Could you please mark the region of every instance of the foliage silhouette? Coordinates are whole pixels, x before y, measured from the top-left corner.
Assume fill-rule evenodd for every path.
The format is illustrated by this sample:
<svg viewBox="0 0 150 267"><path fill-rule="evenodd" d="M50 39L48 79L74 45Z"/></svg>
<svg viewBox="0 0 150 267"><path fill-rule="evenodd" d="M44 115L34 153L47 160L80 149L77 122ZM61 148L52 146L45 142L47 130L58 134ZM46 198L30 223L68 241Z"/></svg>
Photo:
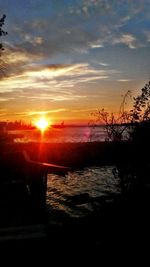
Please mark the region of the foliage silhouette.
<svg viewBox="0 0 150 267"><path fill-rule="evenodd" d="M0 20L0 37L7 35L8 33L2 29L3 26L5 22L6 15L3 15L1 19ZM0 43L0 50L3 51L4 49L3 45L4 44Z"/></svg>
<svg viewBox="0 0 150 267"><path fill-rule="evenodd" d="M146 152L150 150L150 81L144 85L144 86L141 90L140 94L133 98L133 107L130 111L125 111L125 106L127 99L131 96L130 91L126 93L120 106L120 110L117 117L113 113L109 113L102 109L94 113L94 116L96 116L96 122L103 123L106 129L108 140L114 142L114 151L116 162L116 167L117 167L115 175L117 175L120 179L120 187L123 194L126 194L129 190L134 189L146 187L146 183L150 183L150 162L149 157Z"/></svg>
<svg viewBox="0 0 150 267"><path fill-rule="evenodd" d="M145 84L143 88L142 87L141 92L138 96L134 98L133 109L132 111L131 109L132 121L135 122L142 122L146 121L150 119L150 80L149 82Z"/></svg>
<svg viewBox="0 0 150 267"><path fill-rule="evenodd" d="M128 91L127 92L124 96L117 116L115 116L113 112L111 113L107 112L103 109L101 109L91 114L96 118L96 123L99 123L104 125L107 135L106 141L120 141L126 138L128 138L128 133L127 129L129 128L130 119L131 115L130 112L126 111L125 108L126 103L128 98L131 97L131 93L132 92ZM121 128L120 126L121 124Z"/></svg>
<svg viewBox="0 0 150 267"><path fill-rule="evenodd" d="M5 71L5 64L3 60L1 58L2 52L4 51L4 47L1 41L0 42L0 79L3 75L4 77ZM5 13L2 17L1 19L0 17L0 39L3 35L4 36L8 34L7 32L3 30L3 28L5 21L6 16ZM1 124L0 127L0 143L1 149L3 145L4 145L7 138L7 137L3 130L4 126L3 128L3 125L1 130Z"/></svg>
<svg viewBox="0 0 150 267"><path fill-rule="evenodd" d="M2 56L2 52L5 50L2 42L0 40L0 77L4 75L5 73L5 64L1 57ZM8 34L7 32L3 30L4 22L5 24L6 15L3 15L1 19L0 20L0 38L2 38L2 36L6 36Z"/></svg>

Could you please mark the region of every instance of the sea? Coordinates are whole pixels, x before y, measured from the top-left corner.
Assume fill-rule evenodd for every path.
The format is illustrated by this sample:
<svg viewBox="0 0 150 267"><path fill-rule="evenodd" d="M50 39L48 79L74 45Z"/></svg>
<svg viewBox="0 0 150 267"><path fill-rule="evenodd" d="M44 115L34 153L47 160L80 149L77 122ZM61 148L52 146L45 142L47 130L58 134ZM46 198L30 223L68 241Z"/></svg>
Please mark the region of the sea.
<svg viewBox="0 0 150 267"><path fill-rule="evenodd" d="M105 197L109 199L110 195L116 194L120 194L119 180L114 173L115 166L93 166L69 173L64 177L58 175L48 174L47 193L47 211L52 215L56 215L51 217L56 218L57 222L60 214L60 221L64 216L75 217L83 217L89 214L95 210L100 204L99 199ZM26 131L23 133L24 137L22 138L16 138L15 142L37 142L41 141L47 143L75 143L86 142L105 141L107 137L106 130L104 126L97 127L93 127L83 126L81 127L75 127L53 128L43 134L36 130L34 131Z"/></svg>
<svg viewBox="0 0 150 267"><path fill-rule="evenodd" d="M107 133L105 127L103 126L98 126L94 127L88 126L73 126L67 127L67 126L62 128L60 127L51 127L49 130L42 133L38 130L36 130L10 131L8 132L19 136L15 138L15 142L37 142L41 141L47 143L70 143L88 142L101 141L105 141L107 137ZM22 135L21 138L19 135Z"/></svg>
<svg viewBox="0 0 150 267"><path fill-rule="evenodd" d="M100 200L105 198L107 202L113 200L114 195L119 195L120 191L119 178L113 175L116 166L102 166L100 167L92 166L79 171L69 172L65 177L57 176L59 175L48 174L47 193L47 209L50 214L57 214L56 219L57 221L60 214L60 219L61 221L62 215L70 217L80 218L90 214L91 213L100 208L101 202Z"/></svg>

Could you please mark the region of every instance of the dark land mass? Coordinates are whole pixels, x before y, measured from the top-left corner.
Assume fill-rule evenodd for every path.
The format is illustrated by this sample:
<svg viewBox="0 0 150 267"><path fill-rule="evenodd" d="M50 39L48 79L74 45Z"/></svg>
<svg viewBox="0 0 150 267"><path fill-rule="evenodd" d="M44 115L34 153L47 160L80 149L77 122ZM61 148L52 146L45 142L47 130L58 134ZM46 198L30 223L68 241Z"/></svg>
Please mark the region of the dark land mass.
<svg viewBox="0 0 150 267"><path fill-rule="evenodd" d="M48 162L54 164L58 164L66 166L75 167L81 167L95 165L105 165L114 164L117 156L119 151L119 156L123 157L125 154L123 153L128 153L128 144L124 142L118 146L116 146L111 142L88 142L84 143L27 143L23 143L7 144L2 148L5 154L10 153L21 151L26 151L30 156L34 160L39 160L43 162Z"/></svg>
<svg viewBox="0 0 150 267"><path fill-rule="evenodd" d="M150 235L150 231L149 227L150 223L149 215L150 199L150 192L149 183L146 186L134 188L127 194L113 195L109 197L102 197L95 199L91 198L86 194L71 200L67 205L79 205L83 203L90 202L95 203L95 210L90 214L80 218L72 218L66 215L53 212L49 215L46 209L41 212L34 210L24 188L19 187L19 191L15 185L11 194L8 187L6 190L1 192L1 201L0 210L1 214L0 243L4 250L14 248L19 252L23 252L26 256L29 253L37 259L44 256L44 259L54 258L56 262L60 259L55 258L53 253L55 253L66 255L66 262L69 254L76 259L81 255L87 260L90 255L94 255L93 260L102 257L106 254L113 252L117 258L122 254L126 257L133 254L133 250L139 251L144 248L146 250ZM7 154L14 154L19 151L25 151L30 155L31 159L49 163L70 166L73 170L90 166L115 165L117 163L128 166L132 160L132 166L137 166L141 161L138 156L134 144L124 142L116 144L109 142L94 142L90 143L41 144L37 143L19 144L7 144L1 148L1 157Z"/></svg>

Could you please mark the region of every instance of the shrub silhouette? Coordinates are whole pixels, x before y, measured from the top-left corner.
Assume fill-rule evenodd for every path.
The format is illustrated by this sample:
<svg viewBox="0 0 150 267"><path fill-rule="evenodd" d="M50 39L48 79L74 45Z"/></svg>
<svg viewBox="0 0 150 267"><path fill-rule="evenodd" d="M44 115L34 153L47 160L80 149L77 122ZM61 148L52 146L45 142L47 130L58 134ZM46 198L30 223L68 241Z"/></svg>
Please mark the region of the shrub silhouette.
<svg viewBox="0 0 150 267"><path fill-rule="evenodd" d="M145 84L143 88L141 89L141 93L136 97L134 99L133 105L133 109L131 111L132 121L135 122L139 123L141 122L148 121L150 118L150 80L149 82Z"/></svg>
<svg viewBox="0 0 150 267"><path fill-rule="evenodd" d="M131 95L130 91L127 91L127 92L124 96L121 104L119 109L118 116L115 116L113 112L111 113L107 112L103 109L98 110L92 114L96 119L96 123L99 123L104 125L106 132L107 136L106 140L109 141L117 142L122 140L128 138L128 131L131 126L130 121L131 123L131 113L125 110L125 105L127 100ZM121 124L121 128L120 126Z"/></svg>
<svg viewBox="0 0 150 267"><path fill-rule="evenodd" d="M129 90L125 95L121 104L119 114L118 112L118 117L115 117L113 113L109 113L102 109L94 113L97 122L103 122L106 129L107 139L114 143L114 151L116 162L117 167L120 180L120 185L122 193L126 193L130 189L141 188L150 182L149 175L150 177L150 162L149 158L150 142L150 81L143 86L142 90L141 88L140 94L133 98L133 107L130 111L125 111L125 106L128 96L130 96Z"/></svg>

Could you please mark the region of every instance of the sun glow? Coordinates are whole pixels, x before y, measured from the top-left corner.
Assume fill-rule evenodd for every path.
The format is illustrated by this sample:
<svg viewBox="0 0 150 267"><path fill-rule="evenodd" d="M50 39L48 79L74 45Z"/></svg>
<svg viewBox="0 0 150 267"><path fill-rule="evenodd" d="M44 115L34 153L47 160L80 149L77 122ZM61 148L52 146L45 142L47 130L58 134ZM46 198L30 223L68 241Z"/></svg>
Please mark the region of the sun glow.
<svg viewBox="0 0 150 267"><path fill-rule="evenodd" d="M42 134L50 125L50 121L47 121L49 120L44 117L42 117L40 118L36 121L34 122L36 123L34 123L37 128L41 130Z"/></svg>

